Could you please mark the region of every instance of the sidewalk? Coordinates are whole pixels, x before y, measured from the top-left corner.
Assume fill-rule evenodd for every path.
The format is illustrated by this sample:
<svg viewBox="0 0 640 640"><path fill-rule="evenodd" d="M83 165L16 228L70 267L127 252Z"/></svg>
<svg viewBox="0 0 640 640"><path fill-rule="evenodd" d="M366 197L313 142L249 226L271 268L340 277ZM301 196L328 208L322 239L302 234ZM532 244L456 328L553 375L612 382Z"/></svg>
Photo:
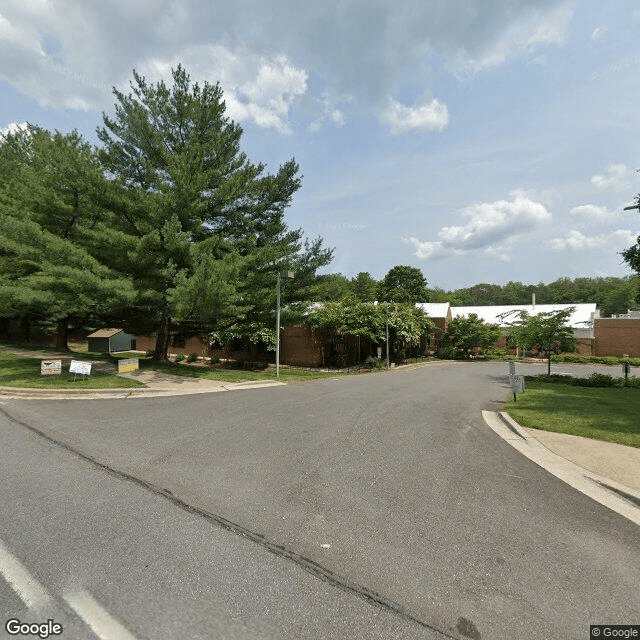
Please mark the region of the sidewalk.
<svg viewBox="0 0 640 640"><path fill-rule="evenodd" d="M504 412L483 411L483 419L493 431L530 460L581 492L634 522L640 526L640 449L603 441L566 434L557 433L522 427Z"/></svg>

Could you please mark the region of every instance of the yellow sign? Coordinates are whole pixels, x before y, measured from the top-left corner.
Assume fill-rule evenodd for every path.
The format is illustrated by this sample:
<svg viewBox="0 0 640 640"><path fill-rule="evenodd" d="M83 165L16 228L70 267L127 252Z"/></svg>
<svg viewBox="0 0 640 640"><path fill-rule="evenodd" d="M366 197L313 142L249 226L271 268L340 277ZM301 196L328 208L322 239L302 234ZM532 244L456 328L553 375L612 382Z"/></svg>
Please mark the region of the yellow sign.
<svg viewBox="0 0 640 640"><path fill-rule="evenodd" d="M124 373L134 371L139 369L139 358L132 358L130 359L122 359L118 361L118 373Z"/></svg>

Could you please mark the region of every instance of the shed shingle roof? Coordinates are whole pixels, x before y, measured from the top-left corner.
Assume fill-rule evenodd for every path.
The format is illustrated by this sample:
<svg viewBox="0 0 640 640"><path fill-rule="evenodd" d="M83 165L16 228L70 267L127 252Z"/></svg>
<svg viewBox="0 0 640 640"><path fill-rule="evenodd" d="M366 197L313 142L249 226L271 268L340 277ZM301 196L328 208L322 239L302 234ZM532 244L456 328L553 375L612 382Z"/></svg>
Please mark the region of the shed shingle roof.
<svg viewBox="0 0 640 640"><path fill-rule="evenodd" d="M88 336L88 338L109 338L113 336L122 331L122 329L116 328L107 328L101 329L96 331Z"/></svg>

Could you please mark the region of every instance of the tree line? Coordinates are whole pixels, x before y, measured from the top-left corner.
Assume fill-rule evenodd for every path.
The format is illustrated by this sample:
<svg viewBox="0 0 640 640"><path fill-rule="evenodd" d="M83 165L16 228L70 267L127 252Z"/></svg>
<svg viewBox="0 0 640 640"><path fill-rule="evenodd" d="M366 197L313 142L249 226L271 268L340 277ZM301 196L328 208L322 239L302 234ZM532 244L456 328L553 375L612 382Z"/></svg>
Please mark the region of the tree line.
<svg viewBox="0 0 640 640"><path fill-rule="evenodd" d="M336 301L351 297L363 302L378 301L448 302L453 306L486 306L531 304L533 293L537 304L565 304L596 303L605 317L639 308L640 278L636 275L627 277L561 278L551 283L525 284L514 280L503 285L486 283L481 283L465 288L446 290L436 287L430 289L420 269L407 266L396 266L391 269L383 279L375 280L368 272L361 272L351 279L339 274L328 274L320 276L319 294L322 300Z"/></svg>

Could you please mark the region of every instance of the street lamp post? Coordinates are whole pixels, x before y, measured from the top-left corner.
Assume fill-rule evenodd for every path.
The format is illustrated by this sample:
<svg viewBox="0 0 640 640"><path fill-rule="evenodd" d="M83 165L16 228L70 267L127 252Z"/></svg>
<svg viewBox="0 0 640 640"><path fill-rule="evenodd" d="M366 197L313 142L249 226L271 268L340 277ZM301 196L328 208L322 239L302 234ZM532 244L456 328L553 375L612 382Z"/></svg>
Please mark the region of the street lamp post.
<svg viewBox="0 0 640 640"><path fill-rule="evenodd" d="M276 330L276 377L279 381L280 355L280 314L281 292L281 277L292 278L294 277L294 272L288 271L278 272L277 277L277 307Z"/></svg>
<svg viewBox="0 0 640 640"><path fill-rule="evenodd" d="M389 353L389 303L387 303L386 308L386 368L388 369L390 368Z"/></svg>

